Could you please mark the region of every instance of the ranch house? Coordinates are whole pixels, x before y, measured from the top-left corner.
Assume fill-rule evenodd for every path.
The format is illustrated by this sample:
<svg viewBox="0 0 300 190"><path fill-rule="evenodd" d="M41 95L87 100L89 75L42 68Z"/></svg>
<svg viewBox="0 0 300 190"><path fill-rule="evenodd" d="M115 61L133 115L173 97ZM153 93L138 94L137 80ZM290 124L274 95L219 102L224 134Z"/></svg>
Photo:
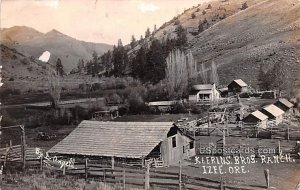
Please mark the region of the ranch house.
<svg viewBox="0 0 300 190"><path fill-rule="evenodd" d="M220 93L216 88L215 84L198 84L200 85L196 85L192 86L192 89L189 95L189 101L192 102L197 102L195 103L202 102L212 102L220 99Z"/></svg>
<svg viewBox="0 0 300 190"><path fill-rule="evenodd" d="M189 158L195 155L194 139L191 137L183 134L181 130L171 122L112 122L90 121L84 120L65 138L49 150L49 153L57 155L87 156L103 158L111 158L111 160L125 160L129 162L134 160L144 167L145 161L150 159L159 161L164 166L177 165L180 160Z"/></svg>
<svg viewBox="0 0 300 190"><path fill-rule="evenodd" d="M244 93L248 92L248 86L244 81L240 79L237 79L233 81L228 85L228 92L229 96L235 95L240 93Z"/></svg>

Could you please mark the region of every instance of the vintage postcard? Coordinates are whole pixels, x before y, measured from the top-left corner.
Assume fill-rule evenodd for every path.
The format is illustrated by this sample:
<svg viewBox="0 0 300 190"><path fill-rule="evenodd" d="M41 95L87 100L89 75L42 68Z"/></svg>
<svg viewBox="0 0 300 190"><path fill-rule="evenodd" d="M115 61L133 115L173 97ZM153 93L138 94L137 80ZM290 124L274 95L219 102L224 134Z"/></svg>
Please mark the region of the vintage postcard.
<svg viewBox="0 0 300 190"><path fill-rule="evenodd" d="M0 17L0 190L133 190L166 190L171 189L188 190L266 190L300 190L300 0L1 0Z"/></svg>

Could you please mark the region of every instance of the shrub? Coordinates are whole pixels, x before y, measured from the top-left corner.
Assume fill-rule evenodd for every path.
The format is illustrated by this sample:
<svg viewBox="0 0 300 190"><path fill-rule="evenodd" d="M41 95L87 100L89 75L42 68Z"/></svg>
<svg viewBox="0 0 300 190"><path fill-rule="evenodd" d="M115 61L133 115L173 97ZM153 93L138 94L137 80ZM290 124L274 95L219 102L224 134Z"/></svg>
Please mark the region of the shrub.
<svg viewBox="0 0 300 190"><path fill-rule="evenodd" d="M170 112L171 113L173 114L186 113L188 112L188 108L187 105L178 103L178 104L173 105Z"/></svg>
<svg viewBox="0 0 300 190"><path fill-rule="evenodd" d="M135 114L144 113L148 112L148 107L145 103L142 97L142 95L135 91L134 91L130 93L128 99L129 112Z"/></svg>
<svg viewBox="0 0 300 190"><path fill-rule="evenodd" d="M181 22L177 19L176 21L175 19L174 25L179 25L180 23Z"/></svg>
<svg viewBox="0 0 300 190"><path fill-rule="evenodd" d="M205 15L206 13L205 9L204 11L203 9L202 14Z"/></svg>
<svg viewBox="0 0 300 190"><path fill-rule="evenodd" d="M9 96L14 95L20 95L21 93L21 91L17 89L4 88L0 88L0 98L3 99Z"/></svg>
<svg viewBox="0 0 300 190"><path fill-rule="evenodd" d="M192 13L191 16L192 20L193 19L196 17L195 13Z"/></svg>
<svg viewBox="0 0 300 190"><path fill-rule="evenodd" d="M211 4L208 4L207 9L211 9L212 8Z"/></svg>
<svg viewBox="0 0 300 190"><path fill-rule="evenodd" d="M241 11L242 10L244 10L248 8L247 2L244 2L242 5Z"/></svg>

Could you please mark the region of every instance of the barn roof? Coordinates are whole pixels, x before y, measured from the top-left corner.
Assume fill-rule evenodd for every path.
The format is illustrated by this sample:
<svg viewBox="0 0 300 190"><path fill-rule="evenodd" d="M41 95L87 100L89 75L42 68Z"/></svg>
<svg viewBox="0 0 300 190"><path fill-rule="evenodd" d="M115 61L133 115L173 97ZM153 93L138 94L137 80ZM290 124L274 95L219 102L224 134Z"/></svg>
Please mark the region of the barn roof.
<svg viewBox="0 0 300 190"><path fill-rule="evenodd" d="M133 158L140 158L149 154L159 143L167 138L167 135L173 125L173 122L112 122L90 121L85 120L80 123L78 127L73 130L68 136L49 150L49 153L67 154L76 155L103 156L109 156Z"/></svg>
<svg viewBox="0 0 300 190"><path fill-rule="evenodd" d="M263 109L272 115L276 117L280 116L280 115L284 114L284 111L279 108L276 106L272 104L268 106L267 106L264 108Z"/></svg>
<svg viewBox="0 0 300 190"><path fill-rule="evenodd" d="M248 85L241 79L237 79L233 81L236 83L241 87L247 87Z"/></svg>
<svg viewBox="0 0 300 190"><path fill-rule="evenodd" d="M288 108L292 108L294 105L286 99L285 98L281 98L277 101L281 103Z"/></svg>
<svg viewBox="0 0 300 190"><path fill-rule="evenodd" d="M268 120L268 116L267 116L261 112L257 110L253 112L250 114L262 121L266 120L267 118Z"/></svg>
<svg viewBox="0 0 300 190"><path fill-rule="evenodd" d="M197 84L199 85L194 85L192 86L192 90L199 90L197 91L202 90L209 90L213 89L213 86L215 85L211 84Z"/></svg>

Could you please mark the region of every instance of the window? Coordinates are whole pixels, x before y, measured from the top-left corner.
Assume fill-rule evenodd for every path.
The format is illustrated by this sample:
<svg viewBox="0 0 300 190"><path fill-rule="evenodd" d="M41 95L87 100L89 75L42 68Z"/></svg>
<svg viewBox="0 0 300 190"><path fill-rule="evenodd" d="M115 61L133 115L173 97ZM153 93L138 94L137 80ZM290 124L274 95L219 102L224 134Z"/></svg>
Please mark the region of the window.
<svg viewBox="0 0 300 190"><path fill-rule="evenodd" d="M192 149L194 148L194 142L192 141L190 142L189 143L189 148Z"/></svg>
<svg viewBox="0 0 300 190"><path fill-rule="evenodd" d="M172 137L172 147L175 148L176 146L176 137Z"/></svg>

